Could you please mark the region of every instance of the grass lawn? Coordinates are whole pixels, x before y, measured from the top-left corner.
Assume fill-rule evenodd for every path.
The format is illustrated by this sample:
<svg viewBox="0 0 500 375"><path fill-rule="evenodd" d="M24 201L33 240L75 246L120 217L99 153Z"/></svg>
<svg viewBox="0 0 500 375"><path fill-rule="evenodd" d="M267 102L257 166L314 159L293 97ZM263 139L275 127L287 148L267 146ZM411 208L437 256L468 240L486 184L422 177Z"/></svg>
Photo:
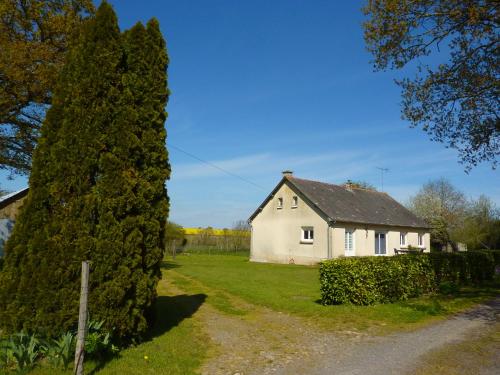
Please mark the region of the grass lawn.
<svg viewBox="0 0 500 375"><path fill-rule="evenodd" d="M261 307L302 317L321 328L345 331L362 331L374 334L381 334L400 330L416 328L433 320L440 319L487 299L491 299L500 293L498 286L463 289L458 294L447 296L439 295L422 297L399 303L369 306L323 306L318 303L320 297L318 267L308 266L249 263L247 255L212 255L200 254L192 255L182 254L174 260L166 260L163 265L164 277L158 288L159 299L156 307L159 318L153 327L149 339L137 346L121 351L119 356L104 364L86 362L86 374L195 374L206 358L211 357L213 348L203 322L208 310L197 311L204 304L214 307L217 313L240 316L245 320L259 319L256 311ZM58 374L69 374L42 364L30 373L39 375ZM255 320L260 326L266 322Z"/></svg>
<svg viewBox="0 0 500 375"><path fill-rule="evenodd" d="M177 285L186 291L207 293L208 302L230 310L231 305L227 294L238 297L249 303L305 317L312 317L320 325L334 329L346 329L369 330L375 333L389 332L394 330L415 328L431 320L442 318L471 306L484 300L492 298L500 293L498 286L479 288L463 288L458 294L447 296L439 295L422 297L398 303L369 306L323 306L318 303L320 297L318 267L310 266L266 264L249 262L246 255L186 255L177 256L175 261L166 261L166 267L171 269L170 276Z"/></svg>
<svg viewBox="0 0 500 375"><path fill-rule="evenodd" d="M87 374L117 375L124 374L156 374L185 375L194 374L205 358L208 348L207 339L199 322L191 317L205 301L206 296L201 294L190 294L174 293L168 288L169 276L165 275L159 285L158 290L159 297L156 306L158 317L147 341L137 346L120 351L119 356L104 364L100 364L89 361L85 361L85 369ZM34 369L30 374L42 375L65 374L72 374L72 370L65 372L43 364Z"/></svg>

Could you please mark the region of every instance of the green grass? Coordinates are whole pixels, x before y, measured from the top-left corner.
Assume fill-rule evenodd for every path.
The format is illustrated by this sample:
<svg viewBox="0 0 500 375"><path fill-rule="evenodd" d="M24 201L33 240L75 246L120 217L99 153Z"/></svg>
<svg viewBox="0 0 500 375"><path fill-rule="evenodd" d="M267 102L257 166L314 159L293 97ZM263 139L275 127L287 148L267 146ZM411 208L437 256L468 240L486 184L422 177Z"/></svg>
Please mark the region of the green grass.
<svg viewBox="0 0 500 375"><path fill-rule="evenodd" d="M86 360L85 367L87 374L117 375L122 374L158 374L181 375L194 374L205 358L209 348L208 339L204 334L200 322L191 317L205 301L206 295L200 293L184 294L173 293L166 287L170 281L168 275L164 275L164 279L160 282L158 290L159 297L156 306L158 317L147 340L139 345L120 351L119 356L106 363L101 364ZM52 368L47 365L41 365L29 373L38 375L71 374L71 370L67 372ZM168 274L168 270L164 270L164 274Z"/></svg>
<svg viewBox="0 0 500 375"><path fill-rule="evenodd" d="M422 364L414 370L414 374L419 375L433 374L450 375L474 375L480 373L494 373L494 368L498 368L498 355L500 352L500 323L492 324L487 331L469 332L466 340L459 342L450 343L424 356L420 362Z"/></svg>
<svg viewBox="0 0 500 375"><path fill-rule="evenodd" d="M324 328L335 330L358 330L373 333L386 333L399 330L416 328L433 320L443 318L499 294L498 286L479 288L463 288L456 294L445 296L441 295L429 296L392 304L368 306L323 306L318 303L320 297L317 267L250 263L246 255L178 255L175 261L170 260L163 263L164 277L158 288L159 299L156 306L158 318L147 340L139 345L121 351L119 356L106 363L86 362L86 374L195 374L213 348L202 324L203 319L196 313L201 305L207 303L223 314L238 315L246 319L258 319L258 315L252 312L260 306L306 318ZM30 372L37 375L70 374L42 364Z"/></svg>
<svg viewBox="0 0 500 375"><path fill-rule="evenodd" d="M431 320L441 318L462 310L486 299L492 298L500 292L499 287L466 288L455 294L446 296L441 295L427 296L397 303L366 306L341 305L337 306L323 306L319 304L320 294L318 268L313 266L286 265L251 263L246 256L183 255L178 257L175 262L170 261L165 263L174 270L173 276L183 290L196 290L197 285L203 285L204 291L208 296L208 303L215 294L223 292L241 298L246 302L270 308L274 310L312 318L320 325L334 329L355 329L382 332L416 327ZM175 274L184 276L181 281Z"/></svg>

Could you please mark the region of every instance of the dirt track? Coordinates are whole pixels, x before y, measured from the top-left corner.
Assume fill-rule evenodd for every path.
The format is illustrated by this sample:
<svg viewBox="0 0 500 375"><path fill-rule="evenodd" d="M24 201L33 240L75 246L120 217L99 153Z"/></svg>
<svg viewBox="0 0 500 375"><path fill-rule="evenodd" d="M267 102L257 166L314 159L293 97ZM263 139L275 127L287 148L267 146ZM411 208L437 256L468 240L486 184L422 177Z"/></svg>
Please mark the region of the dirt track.
<svg viewBox="0 0 500 375"><path fill-rule="evenodd" d="M304 319L253 306L250 313L241 317L222 314L209 306L200 309L200 315L211 338L219 349L202 368L202 374L210 375L225 374L253 375L278 374L286 375L303 374L321 375L325 374L415 374L427 355L449 345L467 340L470 335L498 330L498 322L500 307L500 297L494 301L445 320L415 331L382 336L370 336L355 332L322 333L312 324ZM477 368L471 369L471 373L491 374L498 373L498 362ZM499 346L497 342L496 353L500 358Z"/></svg>

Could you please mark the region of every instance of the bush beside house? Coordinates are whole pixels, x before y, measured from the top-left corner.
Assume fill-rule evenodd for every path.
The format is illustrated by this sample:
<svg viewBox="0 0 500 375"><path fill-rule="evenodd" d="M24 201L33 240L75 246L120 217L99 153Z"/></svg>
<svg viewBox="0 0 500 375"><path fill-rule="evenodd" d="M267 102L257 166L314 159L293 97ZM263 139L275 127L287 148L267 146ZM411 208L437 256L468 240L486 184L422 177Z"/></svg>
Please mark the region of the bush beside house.
<svg viewBox="0 0 500 375"><path fill-rule="evenodd" d="M386 303L418 296L436 290L441 283L448 282L456 284L478 284L484 281L492 280L495 272L495 258L491 252L468 252L466 253L435 253L416 255L407 255L392 257L358 257L342 258L325 261L320 264L320 279L321 303L325 305L342 304L370 305L376 303Z"/></svg>

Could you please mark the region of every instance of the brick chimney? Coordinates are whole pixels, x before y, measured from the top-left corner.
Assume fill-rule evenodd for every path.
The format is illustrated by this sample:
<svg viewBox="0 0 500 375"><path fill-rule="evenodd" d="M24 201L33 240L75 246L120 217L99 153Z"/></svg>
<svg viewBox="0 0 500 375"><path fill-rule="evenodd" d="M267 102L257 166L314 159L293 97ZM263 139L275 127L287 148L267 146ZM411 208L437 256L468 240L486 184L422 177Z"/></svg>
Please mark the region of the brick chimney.
<svg viewBox="0 0 500 375"><path fill-rule="evenodd" d="M289 170L286 170L282 171L283 178L284 177L293 177L293 171Z"/></svg>

